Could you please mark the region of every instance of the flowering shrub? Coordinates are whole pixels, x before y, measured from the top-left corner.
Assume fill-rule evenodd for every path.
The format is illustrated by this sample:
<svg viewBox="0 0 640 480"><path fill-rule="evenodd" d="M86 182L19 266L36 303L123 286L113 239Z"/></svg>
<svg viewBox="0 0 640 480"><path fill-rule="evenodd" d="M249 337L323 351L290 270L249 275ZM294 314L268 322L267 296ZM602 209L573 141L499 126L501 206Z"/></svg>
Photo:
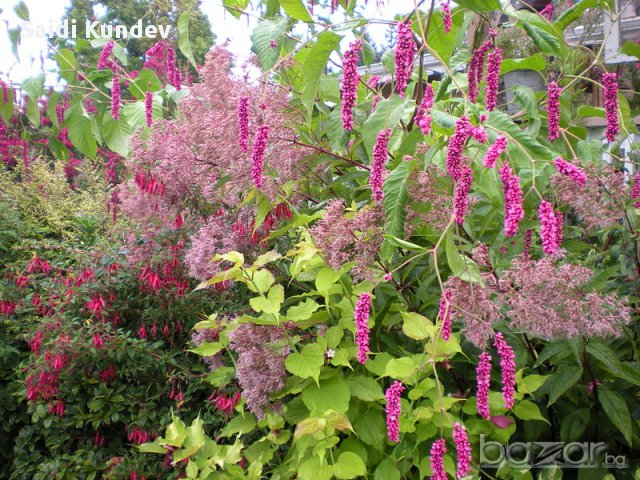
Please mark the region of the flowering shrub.
<svg viewBox="0 0 640 480"><path fill-rule="evenodd" d="M637 130L624 96L618 94L617 79L592 52L592 65L604 91L605 108L581 108L571 102L585 76L569 62L532 64L550 80L544 92L518 85L513 92L520 111L506 114L500 76L518 64L495 45L499 1L418 4L394 20L397 42L383 57L384 76L375 80L357 68L360 58L367 64L366 19L350 2L316 3L312 14L302 1L271 2L252 35L253 49L264 75L254 81L235 75L232 56L223 48L212 49L200 73L201 82L174 94L181 81L167 68L169 87L158 82L159 96L178 101L163 120L149 115L149 90L128 92L137 99L118 100L118 78L130 77L121 64L109 65L117 45L104 52L112 105L96 107L108 124L120 103L142 112L123 163L123 182L110 181L119 209L112 250L104 241L65 261L44 256L16 259L8 274L0 311L7 319L29 314L34 322L16 391L35 423L56 431L45 450L84 452L89 441L101 446L92 468L111 478L249 478L314 479L462 477L531 478L537 470L507 458L493 465L481 456L483 442L605 442L607 455L627 458L630 476L638 473L638 411L637 312L640 260L637 248L637 174L632 178L620 143ZM590 5L610 13L605 3L580 2L559 15L501 8L546 57L564 57L570 47L561 32ZM603 138L590 138L582 120L595 113L607 122ZM439 63L439 79L428 78L424 65L428 53ZM596 479L609 474L602 450L594 460ZM348 23L331 25L323 11L345 13ZM342 73L328 67L343 45ZM241 3L228 7L240 15ZM84 475L87 467L70 464Z"/></svg>

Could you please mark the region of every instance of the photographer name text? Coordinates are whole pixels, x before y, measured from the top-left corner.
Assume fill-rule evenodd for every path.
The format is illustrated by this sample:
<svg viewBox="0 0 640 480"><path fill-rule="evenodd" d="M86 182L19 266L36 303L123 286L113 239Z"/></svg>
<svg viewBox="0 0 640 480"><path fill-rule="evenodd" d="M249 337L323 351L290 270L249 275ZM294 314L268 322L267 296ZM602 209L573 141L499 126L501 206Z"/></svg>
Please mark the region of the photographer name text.
<svg viewBox="0 0 640 480"><path fill-rule="evenodd" d="M143 25L142 19L129 26L119 24L115 25L109 24L104 24L98 21L88 20L78 22L76 19L65 19L64 21L56 23L51 22L45 25L28 22L21 23L21 35L24 37L41 37L71 39L79 38L78 35L79 26L84 24L84 33L79 36L88 39L123 39L134 38L167 39L173 26L169 25Z"/></svg>

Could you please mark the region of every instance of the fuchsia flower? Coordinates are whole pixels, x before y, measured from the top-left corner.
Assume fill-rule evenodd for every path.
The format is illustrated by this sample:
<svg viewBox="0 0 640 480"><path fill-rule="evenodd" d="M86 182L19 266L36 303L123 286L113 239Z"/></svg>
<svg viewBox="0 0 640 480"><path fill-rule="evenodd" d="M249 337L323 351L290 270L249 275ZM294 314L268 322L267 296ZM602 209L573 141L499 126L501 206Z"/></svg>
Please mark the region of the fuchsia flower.
<svg viewBox="0 0 640 480"><path fill-rule="evenodd" d="M146 123L148 127L151 127L152 123L153 94L152 92L146 92L145 95L145 105Z"/></svg>
<svg viewBox="0 0 640 480"><path fill-rule="evenodd" d="M544 253L548 255L552 255L556 253L559 247L557 241L558 237L557 228L557 219L554 212L552 204L546 200L542 200L538 208L538 217L541 225L540 230L540 234Z"/></svg>
<svg viewBox="0 0 640 480"><path fill-rule="evenodd" d="M505 163L499 171L503 185L505 215L504 219L505 231L505 237L511 237L516 235L518 231L520 222L524 217L525 213L522 205L523 201L523 195L520 183L520 178L514 174L508 164Z"/></svg>
<svg viewBox="0 0 640 480"><path fill-rule="evenodd" d="M490 111L494 110L497 105L497 97L498 91L500 70L502 61L502 49L498 48L488 54L486 80L486 88L485 99L486 109Z"/></svg>
<svg viewBox="0 0 640 480"><path fill-rule="evenodd" d="M431 84L427 84L425 88L424 95L420 105L419 106L416 115L416 123L421 130L424 135L428 135L431 130L431 117L427 114L433 106L434 98L434 93L433 88Z"/></svg>
<svg viewBox="0 0 640 480"><path fill-rule="evenodd" d="M480 143L486 143L488 139L488 135L485 129L481 126L471 126L470 129L470 136L475 140Z"/></svg>
<svg viewBox="0 0 640 480"><path fill-rule="evenodd" d="M547 115L547 119L548 137L549 141L553 141L559 137L559 131L560 109L559 98L562 92L562 90L555 81L551 81L548 86Z"/></svg>
<svg viewBox="0 0 640 480"><path fill-rule="evenodd" d="M640 198L640 173L636 173L634 179L634 183L632 187L630 195L632 199L635 199ZM632 205L636 208L640 208L640 201L637 201Z"/></svg>
<svg viewBox="0 0 640 480"><path fill-rule="evenodd" d="M373 159L370 176L370 183L374 199L376 202L380 202L384 198L383 185L384 181L383 174L385 164L388 154L388 144L391 137L391 129L384 129L378 133L375 145L374 146L372 155Z"/></svg>
<svg viewBox="0 0 640 480"><path fill-rule="evenodd" d="M354 319L356 330L356 342L358 349L358 361L362 364L364 364L368 358L369 348L369 328L368 323L371 304L371 295L368 293L361 293L355 307Z"/></svg>
<svg viewBox="0 0 640 480"><path fill-rule="evenodd" d="M110 40L105 45L99 57L97 65L97 70L102 70L108 67L110 62L109 61L109 57L113 50L115 45L114 41Z"/></svg>
<svg viewBox="0 0 640 480"><path fill-rule="evenodd" d="M495 336L494 344L500 358L502 389L502 394L505 408L510 409L514 406L515 380L516 367L515 362L515 355L512 348L506 342L502 333L498 332Z"/></svg>
<svg viewBox="0 0 640 480"><path fill-rule="evenodd" d="M499 135L494 142L489 148L486 153L483 161L485 167L490 168L494 167L499 156L506 150L508 143L507 139L503 135Z"/></svg>
<svg viewBox="0 0 640 480"><path fill-rule="evenodd" d="M385 393L386 403L386 414L387 434L390 441L398 443L399 439L399 418L401 414L401 395L405 388L403 384L398 381L394 381L394 383L389 387Z"/></svg>
<svg viewBox="0 0 640 480"><path fill-rule="evenodd" d="M269 126L264 125L259 127L254 138L252 156L252 166L251 175L256 188L261 188L263 181L263 169L264 157L268 142L270 130Z"/></svg>
<svg viewBox="0 0 640 480"><path fill-rule="evenodd" d="M412 23L409 19L408 23L400 22L397 25L397 42L395 50L395 69L396 91L403 97L413 70L414 55L416 50L416 46L411 28Z"/></svg>
<svg viewBox="0 0 640 480"><path fill-rule="evenodd" d="M433 442L430 452L430 460L432 472L431 480L447 480L447 476L444 465L444 457L447 451L446 446L446 441L442 438Z"/></svg>
<svg viewBox="0 0 640 480"><path fill-rule="evenodd" d="M171 45L166 45L166 63L168 79L170 84L175 87L178 91L181 90L181 82L182 80L181 75L176 65L176 56L175 51Z"/></svg>
<svg viewBox="0 0 640 480"><path fill-rule="evenodd" d="M119 119L120 99L120 81L118 76L114 73L112 81L112 115L113 119L117 120Z"/></svg>
<svg viewBox="0 0 640 480"><path fill-rule="evenodd" d="M614 142L615 138L620 132L618 113L618 91L617 74L612 72L605 72L602 77L604 87L605 107L606 118L607 124L605 133L605 137L608 142Z"/></svg>
<svg viewBox="0 0 640 480"><path fill-rule="evenodd" d="M248 150L249 128L249 97L244 96L239 99L237 112L238 120L239 141L239 145L242 151L247 154Z"/></svg>
<svg viewBox="0 0 640 480"><path fill-rule="evenodd" d="M455 182L460 178L462 171L461 167L462 161L462 154L465 143L470 134L471 126L468 116L463 115L456 122L454 134L450 138L446 159L446 166L447 172Z"/></svg>
<svg viewBox="0 0 640 480"><path fill-rule="evenodd" d="M468 91L471 102L476 103L478 92L478 85L482 82L484 67L484 61L486 53L493 48L493 44L491 40L487 40L477 49L473 53L469 63L467 76L468 78Z"/></svg>
<svg viewBox="0 0 640 480"><path fill-rule="evenodd" d="M345 53L343 59L343 75L341 83L342 105L341 109L343 128L348 131L352 130L354 125L353 110L357 100L357 87L360 80L360 76L357 69L359 54L362 48L362 43L359 38L351 42L348 49Z"/></svg>
<svg viewBox="0 0 640 480"><path fill-rule="evenodd" d="M441 326L441 336L443 340L448 341L450 337L451 333L451 316L452 310L450 302L452 296L452 292L446 289L441 296L439 307L439 311L438 315L440 320Z"/></svg>
<svg viewBox="0 0 640 480"><path fill-rule="evenodd" d="M477 396L477 406L478 414L485 419L489 419L490 415L489 402L489 390L490 384L491 364L492 356L487 352L480 353L480 356L476 371L477 383L476 398Z"/></svg>
<svg viewBox="0 0 640 480"><path fill-rule="evenodd" d="M567 161L560 157L556 157L555 164L557 170L562 174L567 176L573 179L579 186L584 187L586 183L588 178L585 172L580 168Z"/></svg>
<svg viewBox="0 0 640 480"><path fill-rule="evenodd" d="M100 335L101 334L95 333L93 337L93 343L94 347L98 349L102 347L104 342L103 341Z"/></svg>
<svg viewBox="0 0 640 480"><path fill-rule="evenodd" d="M450 7L449 0L441 2L441 9L443 13L443 21L445 33L449 33L451 29L452 25L451 11Z"/></svg>
<svg viewBox="0 0 640 480"><path fill-rule="evenodd" d="M473 183L473 171L466 165L462 167L462 171L456 185L454 196L454 210L456 221L459 225L462 225L468 209L469 201L468 197Z"/></svg>
<svg viewBox="0 0 640 480"><path fill-rule="evenodd" d="M454 423L453 437L456 448L457 465L456 476L458 478L463 478L469 473L471 461L471 445L469 441L465 427L458 422Z"/></svg>
<svg viewBox="0 0 640 480"><path fill-rule="evenodd" d="M553 19L553 17L555 10L553 3L549 3L540 13L540 15L546 19L551 22Z"/></svg>

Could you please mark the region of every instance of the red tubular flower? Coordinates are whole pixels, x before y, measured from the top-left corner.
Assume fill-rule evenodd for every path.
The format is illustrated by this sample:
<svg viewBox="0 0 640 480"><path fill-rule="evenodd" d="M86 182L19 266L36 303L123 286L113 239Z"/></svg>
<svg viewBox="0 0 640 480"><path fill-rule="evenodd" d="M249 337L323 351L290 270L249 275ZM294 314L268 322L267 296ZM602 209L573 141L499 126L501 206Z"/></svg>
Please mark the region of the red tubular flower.
<svg viewBox="0 0 640 480"><path fill-rule="evenodd" d="M538 217L541 225L540 232L543 250L545 254L550 255L557 253L559 247L557 241L558 236L557 227L557 219L551 203L545 200L542 200L538 208Z"/></svg>
<svg viewBox="0 0 640 480"><path fill-rule="evenodd" d="M406 89L413 70L414 55L416 50L416 45L411 28L412 23L409 19L408 23L400 22L397 25L397 42L395 50L395 70L396 90L400 96L403 96Z"/></svg>
<svg viewBox="0 0 640 480"><path fill-rule="evenodd" d="M151 127L153 119L152 119L153 97L153 93L151 92L146 92L145 95L145 105L146 123L148 127Z"/></svg>
<svg viewBox="0 0 640 480"><path fill-rule="evenodd" d="M471 125L468 117L463 115L456 122L454 134L450 138L446 159L446 166L447 172L455 182L460 178L462 171L461 167L462 159L462 154L465 143L470 134Z"/></svg>
<svg viewBox="0 0 640 480"><path fill-rule="evenodd" d="M456 472L456 477L460 479L461 478L466 477L470 470L471 460L471 453L472 451L465 427L458 422L454 423L453 437L456 448L457 467Z"/></svg>
<svg viewBox="0 0 640 480"><path fill-rule="evenodd" d="M268 125L264 125L259 127L254 138L252 156L252 167L251 174L255 188L261 188L263 181L263 168L264 158L269 138L270 129Z"/></svg>
<svg viewBox="0 0 640 480"><path fill-rule="evenodd" d="M112 81L112 115L113 119L117 120L119 119L120 99L120 81L118 76L114 73Z"/></svg>
<svg viewBox="0 0 640 480"><path fill-rule="evenodd" d="M354 125L353 110L356 104L357 98L357 88L360 80L360 76L357 69L359 54L362 48L362 43L358 38L355 41L351 42L348 49L345 53L343 59L343 75L341 83L342 107L341 105L342 122L344 130L348 131L352 130Z"/></svg>
<svg viewBox="0 0 640 480"><path fill-rule="evenodd" d="M567 161L560 157L556 157L555 164L557 170L562 174L567 176L574 180L579 186L584 187L588 179L587 175L582 169Z"/></svg>
<svg viewBox="0 0 640 480"><path fill-rule="evenodd" d="M495 50L489 53L487 63L486 86L485 101L486 109L490 111L494 110L497 105L497 97L498 91L500 70L502 61L502 49L496 48Z"/></svg>
<svg viewBox="0 0 640 480"><path fill-rule="evenodd" d="M354 316L356 335L356 344L358 348L358 361L362 364L364 364L368 358L369 348L369 328L368 323L371 304L371 295L367 293L361 293L355 307Z"/></svg>
<svg viewBox="0 0 640 480"><path fill-rule="evenodd" d="M462 225L468 209L469 201L468 197L473 183L473 172L470 167L464 166L456 185L454 197L454 210L456 221L459 225Z"/></svg>
<svg viewBox="0 0 640 480"><path fill-rule="evenodd" d="M386 413L387 434L390 441L397 443L399 440L399 420L401 413L401 395L405 388L403 384L398 381L394 381L394 383L389 387L385 393L386 405L385 409Z"/></svg>
<svg viewBox="0 0 640 480"><path fill-rule="evenodd" d="M492 356L487 352L480 353L480 356L476 371L477 385L476 395L477 399L477 409L480 416L486 419L490 418L489 399L490 376L491 372L491 364Z"/></svg>
<svg viewBox="0 0 640 480"><path fill-rule="evenodd" d="M239 145L242 151L247 154L248 150L249 128L249 97L244 96L239 99L237 112L238 120L239 141Z"/></svg>
<svg viewBox="0 0 640 480"><path fill-rule="evenodd" d="M554 80L548 84L547 116L548 140L553 141L559 137L559 131L560 109L559 98L562 92L562 90Z"/></svg>
<svg viewBox="0 0 640 480"><path fill-rule="evenodd" d="M515 380L516 367L515 362L515 355L512 348L506 342L502 333L498 332L495 337L494 344L500 358L502 388L502 392L505 409L510 409L514 406Z"/></svg>
<svg viewBox="0 0 640 480"><path fill-rule="evenodd" d="M441 9L443 13L443 21L445 33L449 33L451 29L452 25L451 11L450 7L449 0L441 2Z"/></svg>
<svg viewBox="0 0 640 480"><path fill-rule="evenodd" d="M388 153L388 145L391 135L391 129L384 129L378 133L375 146L374 146L372 155L373 159L370 176L370 183L373 195L375 201L379 202L384 198L383 187L384 178L383 177L383 172Z"/></svg>
<svg viewBox="0 0 640 480"><path fill-rule="evenodd" d="M115 43L111 40L106 43L99 57L97 65L97 70L103 70L109 66L109 57L111 54L115 45Z"/></svg>
<svg viewBox="0 0 640 480"><path fill-rule="evenodd" d="M499 135L496 139L494 143L488 149L483 161L485 167L490 168L494 167L499 156L506 150L508 143L507 139L503 135Z"/></svg>
<svg viewBox="0 0 640 480"><path fill-rule="evenodd" d="M444 457L447 451L446 446L446 441L442 438L433 442L430 452L430 460L432 472L431 480L447 480L447 475L445 470L444 461Z"/></svg>
<svg viewBox="0 0 640 480"><path fill-rule="evenodd" d="M614 142L615 138L620 132L618 113L618 91L617 74L612 72L605 72L602 77L604 88L605 109L607 125L605 133L605 137L608 142Z"/></svg>
<svg viewBox="0 0 640 480"><path fill-rule="evenodd" d="M520 222L524 217L524 210L522 205L523 201L523 195L520 183L520 178L514 174L508 164L505 163L499 171L503 185L505 214L504 215L504 223L505 237L511 237L516 235L518 231Z"/></svg>

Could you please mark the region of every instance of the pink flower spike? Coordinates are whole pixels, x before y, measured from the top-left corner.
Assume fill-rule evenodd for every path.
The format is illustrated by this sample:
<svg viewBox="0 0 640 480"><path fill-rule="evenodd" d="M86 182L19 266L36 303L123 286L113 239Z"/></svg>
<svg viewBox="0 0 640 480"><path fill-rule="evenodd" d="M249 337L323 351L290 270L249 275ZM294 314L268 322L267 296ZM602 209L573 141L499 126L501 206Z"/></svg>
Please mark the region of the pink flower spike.
<svg viewBox="0 0 640 480"><path fill-rule="evenodd" d="M502 59L502 49L497 48L489 54L487 61L486 87L485 100L487 110L491 111L495 109L497 105L497 98L499 83L499 78Z"/></svg>
<svg viewBox="0 0 640 480"><path fill-rule="evenodd" d="M476 371L477 383L476 398L477 396L477 406L478 414L485 419L489 419L490 415L489 402L489 390L490 384L491 364L492 356L487 352L480 353L480 356Z"/></svg>
<svg viewBox="0 0 640 480"><path fill-rule="evenodd" d="M456 181L460 178L462 171L462 154L464 147L466 141L470 135L471 125L468 117L463 115L456 122L454 134L450 137L446 160L446 170L453 180Z"/></svg>
<svg viewBox="0 0 640 480"><path fill-rule="evenodd" d="M562 90L555 81L549 83L547 97L548 95L547 104L547 118L548 140L553 141L560 137L559 131L560 109L559 98L562 92Z"/></svg>
<svg viewBox="0 0 640 480"><path fill-rule="evenodd" d="M399 22L397 25L397 42L394 55L395 61L395 72L396 90L399 95L403 97L413 70L414 55L417 48L413 36L411 28L412 23L410 19L407 23Z"/></svg>
<svg viewBox="0 0 640 480"><path fill-rule="evenodd" d="M258 131L256 133L253 144L252 159L252 166L251 175L256 188L261 188L263 181L263 175L264 157L268 142L270 130L269 126L264 125L259 127Z"/></svg>
<svg viewBox="0 0 640 480"><path fill-rule="evenodd" d="M458 422L454 424L453 434L452 434L454 442L456 446L457 467L456 474L456 478L461 478L466 477L470 470L471 460L472 459L471 454L472 451L465 427Z"/></svg>
<svg viewBox="0 0 640 480"><path fill-rule="evenodd" d="M449 33L452 27L451 9L450 8L449 0L441 2L441 9L443 13L443 22L445 33Z"/></svg>
<svg viewBox="0 0 640 480"><path fill-rule="evenodd" d="M368 323L371 304L371 295L368 293L361 293L355 307L354 316L356 335L356 342L358 349L358 361L364 365L368 358L369 348L369 327Z"/></svg>
<svg viewBox="0 0 640 480"><path fill-rule="evenodd" d="M399 420L401 413L401 395L405 388L403 384L395 380L391 387L389 387L385 393L386 405L386 415L387 433L389 440L396 443L399 442Z"/></svg>
<svg viewBox="0 0 640 480"><path fill-rule="evenodd" d="M441 336L443 340L448 341L450 337L451 333L451 319L452 313L451 300L452 294L450 290L445 290L441 296L439 307L439 316L441 328Z"/></svg>
<svg viewBox="0 0 640 480"><path fill-rule="evenodd" d="M120 99L120 81L118 76L114 73L112 81L112 115L113 119L117 120L119 119Z"/></svg>
<svg viewBox="0 0 640 480"><path fill-rule="evenodd" d="M540 15L549 21L553 21L553 16L555 12L555 8L553 4L554 3L549 3L540 13Z"/></svg>
<svg viewBox="0 0 640 480"><path fill-rule="evenodd" d="M349 44L349 48L345 53L343 59L343 75L341 83L342 107L341 106L342 121L344 130L349 131L353 129L354 123L354 118L353 110L356 104L357 98L357 88L360 80L360 76L357 69L359 54L362 48L362 43L359 38Z"/></svg>
<svg viewBox="0 0 640 480"><path fill-rule="evenodd" d="M545 200L542 200L538 208L538 217L541 225L540 229L540 233L543 250L546 255L554 255L558 250L557 237L558 239L557 228L557 219L551 203Z"/></svg>
<svg viewBox="0 0 640 480"><path fill-rule="evenodd" d="M459 225L462 225L468 209L469 201L468 197L473 183L473 172L469 167L464 166L461 174L457 182L454 195L454 210L456 221Z"/></svg>
<svg viewBox="0 0 640 480"><path fill-rule="evenodd" d="M249 128L249 97L244 96L239 99L237 113L238 119L239 141L239 145L242 151L247 154L248 150Z"/></svg>
<svg viewBox="0 0 640 480"><path fill-rule="evenodd" d="M383 176L384 168L388 155L388 144L391 137L391 129L384 129L378 133L372 154L373 159L370 176L370 183L374 199L376 202L380 202L384 197L383 186L384 180Z"/></svg>
<svg viewBox="0 0 640 480"><path fill-rule="evenodd" d="M508 143L507 139L503 135L499 135L494 142L489 148L486 153L483 161L486 168L493 168L495 165L497 160L502 153L506 150Z"/></svg>
<svg viewBox="0 0 640 480"><path fill-rule="evenodd" d="M432 472L431 480L447 480L447 475L445 470L444 461L444 457L447 451L446 446L446 441L442 438L433 442L430 452L430 460Z"/></svg>
<svg viewBox="0 0 640 480"><path fill-rule="evenodd" d="M615 141L615 138L620 132L618 113L618 92L617 73L609 72L604 73L602 78L604 87L605 111L607 124L605 134L606 142L611 142Z"/></svg>
<svg viewBox="0 0 640 480"><path fill-rule="evenodd" d="M113 40L109 40L105 45L99 57L97 65L97 70L103 70L109 66L109 58L114 48L115 44Z"/></svg>
<svg viewBox="0 0 640 480"><path fill-rule="evenodd" d="M632 187L630 195L632 199L639 199L640 197L640 173L636 173L634 177L634 183ZM633 205L636 208L640 208L640 201L635 201Z"/></svg>
<svg viewBox="0 0 640 480"><path fill-rule="evenodd" d="M505 163L499 171L503 185L505 214L504 215L504 223L505 237L511 237L516 235L518 231L520 222L524 218L525 214L522 204L523 202L523 193L520 184L520 178L514 174L508 164Z"/></svg>
<svg viewBox="0 0 640 480"><path fill-rule="evenodd" d="M146 92L145 95L145 105L146 123L148 127L151 127L153 120L153 115L152 111L153 107L153 93L151 92Z"/></svg>
<svg viewBox="0 0 640 480"><path fill-rule="evenodd" d="M555 164L556 168L560 173L573 179L579 186L584 187L586 183L588 178L586 173L580 168L567 161L560 157L556 157Z"/></svg>
<svg viewBox="0 0 640 480"><path fill-rule="evenodd" d="M514 406L515 380L516 367L515 362L515 355L512 348L506 342L502 333L498 332L495 337L494 344L500 358L502 388L502 392L505 409L510 409Z"/></svg>

